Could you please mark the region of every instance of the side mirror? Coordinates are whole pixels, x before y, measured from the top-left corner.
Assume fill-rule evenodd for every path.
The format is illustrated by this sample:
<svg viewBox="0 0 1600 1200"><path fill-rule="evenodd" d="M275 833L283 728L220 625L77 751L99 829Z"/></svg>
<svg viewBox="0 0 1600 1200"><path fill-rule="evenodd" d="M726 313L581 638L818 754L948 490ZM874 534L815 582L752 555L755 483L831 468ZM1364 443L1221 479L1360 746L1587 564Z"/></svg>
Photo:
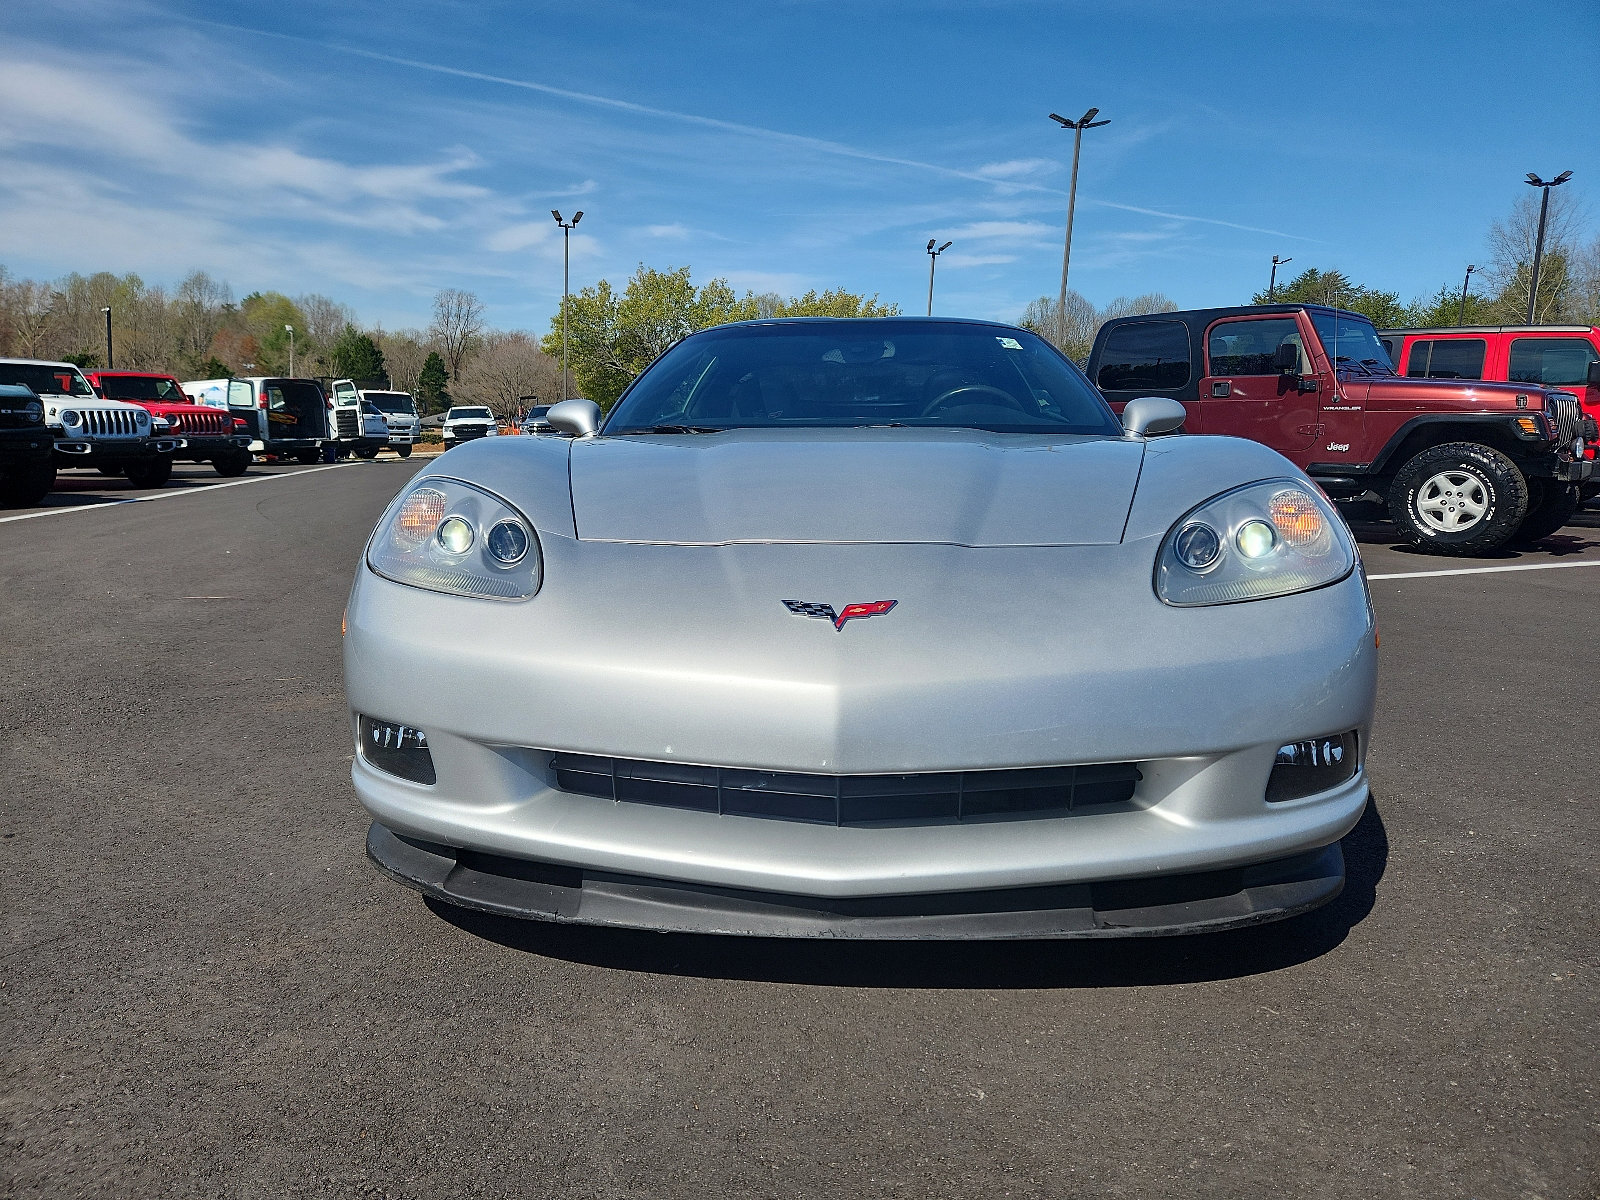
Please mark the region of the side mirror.
<svg viewBox="0 0 1600 1200"><path fill-rule="evenodd" d="M1600 387L1600 361L1594 361L1589 364L1587 370L1587 386L1592 387Z"/></svg>
<svg viewBox="0 0 1600 1200"><path fill-rule="evenodd" d="M1184 406L1177 401L1167 397L1146 396L1130 400L1123 409L1121 420L1124 429L1129 435L1152 436L1174 432L1184 424L1187 416Z"/></svg>
<svg viewBox="0 0 1600 1200"><path fill-rule="evenodd" d="M1298 373L1300 361L1300 354L1299 347L1289 342L1284 342L1277 347L1273 359L1273 365L1281 373Z"/></svg>
<svg viewBox="0 0 1600 1200"><path fill-rule="evenodd" d="M574 437L586 437L594 435L598 430L602 414L600 408L591 401L583 399L572 399L552 405L545 417L555 429Z"/></svg>

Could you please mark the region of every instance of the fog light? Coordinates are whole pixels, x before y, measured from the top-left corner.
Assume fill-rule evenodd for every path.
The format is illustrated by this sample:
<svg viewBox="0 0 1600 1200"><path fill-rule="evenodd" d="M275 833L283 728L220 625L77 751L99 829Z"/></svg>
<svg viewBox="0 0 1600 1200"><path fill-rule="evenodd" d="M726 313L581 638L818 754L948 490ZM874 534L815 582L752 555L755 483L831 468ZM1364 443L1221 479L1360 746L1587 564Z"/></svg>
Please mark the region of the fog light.
<svg viewBox="0 0 1600 1200"><path fill-rule="evenodd" d="M517 520L505 519L496 523L490 530L486 539L487 548L492 557L501 564L511 566L521 562L526 555L530 544L527 531Z"/></svg>
<svg viewBox="0 0 1600 1200"><path fill-rule="evenodd" d="M1357 733L1351 731L1344 734L1301 741L1280 747L1266 789L1266 802L1275 803L1297 799L1333 788L1353 778L1359 766Z"/></svg>
<svg viewBox="0 0 1600 1200"><path fill-rule="evenodd" d="M362 757L373 766L387 773L415 782L431 785L436 783L436 775L424 730L362 715L358 719L359 746Z"/></svg>

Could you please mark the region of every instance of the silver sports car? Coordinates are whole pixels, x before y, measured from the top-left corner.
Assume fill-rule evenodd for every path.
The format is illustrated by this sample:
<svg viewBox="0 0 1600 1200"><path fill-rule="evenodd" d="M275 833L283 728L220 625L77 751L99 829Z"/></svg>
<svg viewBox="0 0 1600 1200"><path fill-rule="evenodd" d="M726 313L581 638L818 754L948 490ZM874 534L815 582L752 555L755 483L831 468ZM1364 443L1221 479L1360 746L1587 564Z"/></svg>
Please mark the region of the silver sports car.
<svg viewBox="0 0 1600 1200"><path fill-rule="evenodd" d="M1119 421L1079 371L1049 344L1021 328L967 320L773 320L717 327L685 338L639 377L605 419L585 400L552 407L558 437L486 439L451 450L418 475L385 512L370 541L347 608L346 669L357 795L373 817L367 852L393 878L449 903L536 919L707 933L878 938L1076 937L1193 932L1274 920L1326 903L1344 884L1340 840L1363 814L1376 665L1374 618L1349 531L1315 486L1282 456L1248 440L1174 435L1184 410L1161 397L1132 401Z"/></svg>

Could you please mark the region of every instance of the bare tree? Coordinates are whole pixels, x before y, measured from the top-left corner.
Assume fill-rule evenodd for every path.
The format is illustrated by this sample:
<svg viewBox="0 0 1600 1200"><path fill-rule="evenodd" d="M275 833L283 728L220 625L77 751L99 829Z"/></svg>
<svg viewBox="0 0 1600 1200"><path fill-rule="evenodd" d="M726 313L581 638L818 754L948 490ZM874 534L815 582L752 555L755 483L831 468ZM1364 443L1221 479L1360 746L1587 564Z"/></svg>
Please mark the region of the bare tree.
<svg viewBox="0 0 1600 1200"><path fill-rule="evenodd" d="M1508 216L1491 224L1487 240L1492 259L1488 277L1500 292L1497 303L1502 321L1520 322L1527 319L1532 264L1537 242L1541 197L1532 189L1519 195ZM1566 316L1571 286L1571 268L1581 214L1576 200L1558 188L1552 188L1550 198L1535 318L1538 323L1557 321Z"/></svg>
<svg viewBox="0 0 1600 1200"><path fill-rule="evenodd" d="M484 307L472 293L456 289L444 289L435 296L433 304L434 319L429 330L429 337L437 343L454 380L460 381L462 368L483 329Z"/></svg>
<svg viewBox="0 0 1600 1200"><path fill-rule="evenodd" d="M372 332L372 336L384 355L392 386L396 389L416 395L420 373L428 355L434 348L422 331L411 329L388 332L380 328Z"/></svg>
<svg viewBox="0 0 1600 1200"><path fill-rule="evenodd" d="M0 291L0 306L3 310L4 327L0 329L0 344L5 344L9 352L21 357L37 358L45 355L49 331L53 291L47 283L22 278L5 284Z"/></svg>
<svg viewBox="0 0 1600 1200"><path fill-rule="evenodd" d="M1086 362L1100 327L1110 320L1118 317L1176 310L1177 305L1162 293L1148 293L1133 297L1117 297L1103 309L1098 309L1078 292L1069 289L1064 313L1058 310L1056 299L1046 296L1030 302L1018 324L1045 337L1081 366Z"/></svg>
<svg viewBox="0 0 1600 1200"><path fill-rule="evenodd" d="M307 341L325 347L331 347L348 325L355 322L355 312L347 305L339 303L323 295L314 293L297 297L295 302L305 317L306 327L303 333Z"/></svg>
<svg viewBox="0 0 1600 1200"><path fill-rule="evenodd" d="M556 398L561 390L559 361L543 353L533 337L522 331L488 333L482 339L481 348L464 370L453 395L454 400L487 405L502 420L514 417L527 397L536 397L545 404Z"/></svg>
<svg viewBox="0 0 1600 1200"><path fill-rule="evenodd" d="M1596 235L1593 239L1575 250L1571 259L1571 273L1573 285L1570 314L1578 322L1590 325L1600 325L1600 235Z"/></svg>
<svg viewBox="0 0 1600 1200"><path fill-rule="evenodd" d="M194 271L178 285L169 309L171 326L177 350L178 361L186 370L198 367L210 354L213 341L222 327L226 316L226 306L231 303L231 292L227 285L214 280L203 271Z"/></svg>

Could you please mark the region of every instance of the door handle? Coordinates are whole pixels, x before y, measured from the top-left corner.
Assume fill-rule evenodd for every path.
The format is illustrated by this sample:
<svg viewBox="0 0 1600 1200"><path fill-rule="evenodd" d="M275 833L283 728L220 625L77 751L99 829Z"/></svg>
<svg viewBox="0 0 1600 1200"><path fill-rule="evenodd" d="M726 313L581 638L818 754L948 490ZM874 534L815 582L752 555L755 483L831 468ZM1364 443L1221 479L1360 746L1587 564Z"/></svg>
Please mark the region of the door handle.
<svg viewBox="0 0 1600 1200"><path fill-rule="evenodd" d="M1230 396L1231 392L1231 383L1226 380L1221 380L1212 382L1210 394L1214 398L1221 398Z"/></svg>

